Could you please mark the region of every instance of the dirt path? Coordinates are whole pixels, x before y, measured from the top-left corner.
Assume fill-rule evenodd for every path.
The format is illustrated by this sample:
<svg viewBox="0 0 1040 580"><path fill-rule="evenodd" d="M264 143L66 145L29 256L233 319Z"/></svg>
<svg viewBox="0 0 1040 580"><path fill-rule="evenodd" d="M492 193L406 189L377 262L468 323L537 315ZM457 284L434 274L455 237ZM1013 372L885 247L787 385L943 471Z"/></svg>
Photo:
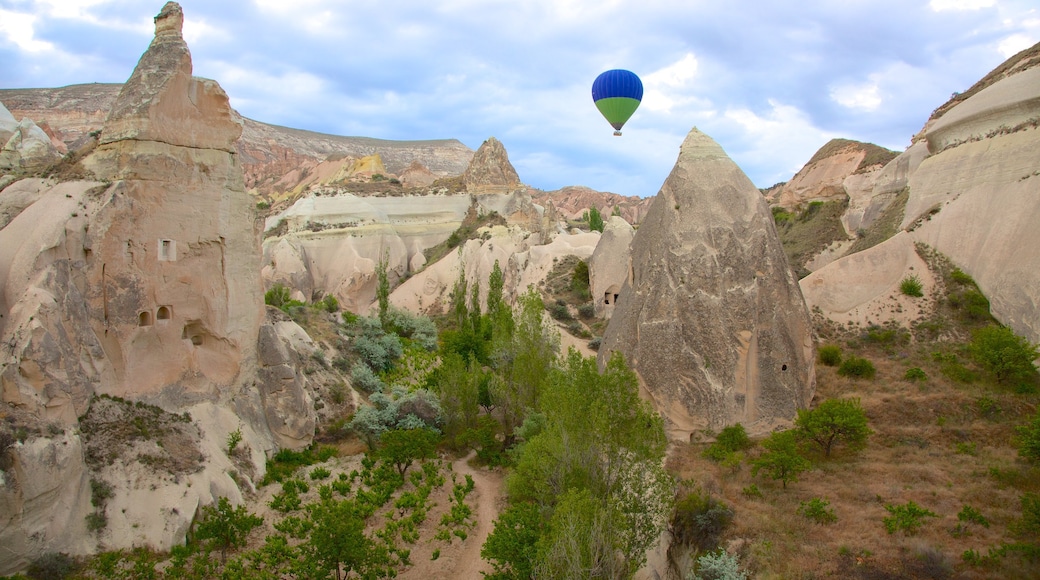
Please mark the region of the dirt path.
<svg viewBox="0 0 1040 580"><path fill-rule="evenodd" d="M471 452L468 456L453 463L453 469L462 476L469 475L474 479L474 489L471 496L476 504L475 513L475 526L466 542L467 546L457 561L456 568L451 577L459 579L482 579L482 572L492 572L491 566L480 557L480 550L493 528L499 505L503 495L503 481L501 473L472 468L468 463L476 454Z"/></svg>
<svg viewBox="0 0 1040 580"><path fill-rule="evenodd" d="M481 548L492 530L503 499L503 474L499 471L472 468L468 463L476 454L472 452L467 456L452 462L452 469L461 482L466 475L470 475L474 482L474 488L467 497L467 502L474 510L474 527L468 531L467 539L463 542L456 540L448 547L440 547L441 554L437 560L430 560L425 550L414 549L413 566L400 573L399 580L434 580L438 579L479 580L483 578L482 572L492 572L492 567L480 557ZM452 487L450 481L446 487Z"/></svg>

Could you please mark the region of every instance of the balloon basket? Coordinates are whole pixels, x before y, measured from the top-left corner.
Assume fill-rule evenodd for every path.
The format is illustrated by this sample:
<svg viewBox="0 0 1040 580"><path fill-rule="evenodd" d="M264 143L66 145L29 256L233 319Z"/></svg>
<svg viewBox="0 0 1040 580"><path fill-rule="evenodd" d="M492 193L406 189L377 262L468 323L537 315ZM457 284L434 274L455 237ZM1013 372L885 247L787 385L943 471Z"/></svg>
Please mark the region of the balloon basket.
<svg viewBox="0 0 1040 580"><path fill-rule="evenodd" d="M620 131L614 131L613 135L616 136L622 136L622 132Z"/></svg>

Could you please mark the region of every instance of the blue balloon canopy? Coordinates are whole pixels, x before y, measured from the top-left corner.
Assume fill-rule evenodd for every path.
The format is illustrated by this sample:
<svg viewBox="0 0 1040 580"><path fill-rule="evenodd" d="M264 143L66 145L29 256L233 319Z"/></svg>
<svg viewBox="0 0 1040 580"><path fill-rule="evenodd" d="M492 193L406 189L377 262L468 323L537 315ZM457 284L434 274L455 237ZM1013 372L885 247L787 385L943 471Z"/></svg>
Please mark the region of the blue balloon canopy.
<svg viewBox="0 0 1040 580"><path fill-rule="evenodd" d="M597 107L603 115L615 129L615 135L620 136L620 130L639 106L643 93L643 87L639 77L630 71L621 69L613 69L601 73L595 80L592 87L592 97Z"/></svg>

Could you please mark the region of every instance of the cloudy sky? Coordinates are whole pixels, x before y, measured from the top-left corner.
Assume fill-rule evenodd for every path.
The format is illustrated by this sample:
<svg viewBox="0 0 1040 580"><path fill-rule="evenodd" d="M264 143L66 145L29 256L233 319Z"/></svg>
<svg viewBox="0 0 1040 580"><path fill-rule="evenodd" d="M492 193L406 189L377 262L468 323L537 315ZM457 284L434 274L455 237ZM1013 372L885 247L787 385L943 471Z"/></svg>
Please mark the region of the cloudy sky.
<svg viewBox="0 0 1040 580"><path fill-rule="evenodd" d="M264 122L329 133L402 140L456 138L474 150L490 135L502 141L523 182L547 190L575 184L628 195L653 196L674 164L682 139L694 125L715 139L760 188L788 179L829 139L842 136L902 151L930 114L956 91L963 91L1011 55L1040 41L1040 8L1035 0L363 0L181 0L186 19L184 34L192 53L196 75L218 80L242 115ZM0 88L52 87L91 82L124 82L150 41L161 0L0 0ZM618 139L592 104L589 88L599 71L624 67L643 77L644 101Z"/></svg>

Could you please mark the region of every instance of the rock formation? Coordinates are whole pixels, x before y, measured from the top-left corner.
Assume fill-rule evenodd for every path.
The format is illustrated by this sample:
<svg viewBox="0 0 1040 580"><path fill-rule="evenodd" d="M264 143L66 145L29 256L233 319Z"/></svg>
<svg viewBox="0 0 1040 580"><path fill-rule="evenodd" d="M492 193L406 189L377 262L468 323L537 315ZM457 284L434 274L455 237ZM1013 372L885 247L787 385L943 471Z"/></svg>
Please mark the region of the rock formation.
<svg viewBox="0 0 1040 580"><path fill-rule="evenodd" d="M0 495L0 574L12 573L45 552L87 553L102 543L110 550L142 544L165 550L182 539L199 506L223 496L242 499L232 471L262 473L266 451L309 444L314 431L314 409L283 337L264 324L258 222L251 198L245 193L234 144L242 129L231 112L226 95L214 81L192 77L190 55L181 35L181 8L171 1L156 18L156 37L115 103L96 151L82 163L101 180L56 183L33 178L6 186L0 199L0 382L6 428L17 424L33 435L6 451L12 459ZM104 407L142 409L135 402L183 426L178 444L137 443L123 436L121 451L102 462L88 450L107 429L84 427L79 420ZM109 483L113 489L104 530L88 532L84 516L91 511L91 479ZM223 451L227 434L239 426L248 457L238 466ZM167 470L153 462L178 449ZM116 431L129 421L106 422Z"/></svg>
<svg viewBox="0 0 1040 580"><path fill-rule="evenodd" d="M613 314L619 294L631 271L631 243L636 230L619 216L611 216L607 221L601 238L589 262L590 288L596 315L600 317L609 319Z"/></svg>
<svg viewBox="0 0 1040 580"><path fill-rule="evenodd" d="M462 181L467 191L474 194L491 193L503 193L516 189L521 186L519 177L509 160L505 149L501 142L491 136L478 149L466 170L462 173Z"/></svg>
<svg viewBox="0 0 1040 580"><path fill-rule="evenodd" d="M653 197L624 196L614 193L597 191L587 187L579 186L569 186L552 191L531 190L532 200L540 205L547 206L551 203L563 217L570 219L580 219L589 208L596 207L605 219L614 213L615 207L619 210L621 217L629 223L634 225L642 222L652 201Z"/></svg>
<svg viewBox="0 0 1040 580"><path fill-rule="evenodd" d="M712 139L693 128L681 148L678 161L659 192L632 243L632 268L606 331L599 354L602 365L612 351L620 351L640 377L645 393L665 419L667 432L673 440L687 440L694 431L741 422L752 432L762 433L793 419L798 409L807 406L815 390L814 353L811 323L802 295L782 249L768 207L758 190Z"/></svg>
<svg viewBox="0 0 1040 580"><path fill-rule="evenodd" d="M899 229L909 234L908 240L928 245L943 254L974 278L990 301L993 316L1033 342L1040 339L1040 254L1022 249L1040 247L1040 232L1033 226L1040 218L1040 173L1036 161L1040 157L1040 43L1008 60L969 90L940 107L917 136L913 145L878 172L862 205L875 213L890 204L897 191L907 196ZM897 281L908 274L922 275L913 242L892 243L868 256L851 255L827 266L802 281L807 301L831 319L878 323L893 320L907 323L899 312L877 307L893 289L872 285L876 292L852 292L838 301L828 299L846 291L850 283L840 272L867 267L878 283ZM857 295L862 301L849 301Z"/></svg>
<svg viewBox="0 0 1040 580"><path fill-rule="evenodd" d="M63 154L55 147L48 135L30 119L26 118L17 124L12 133L0 152L0 170L41 169L60 160Z"/></svg>

